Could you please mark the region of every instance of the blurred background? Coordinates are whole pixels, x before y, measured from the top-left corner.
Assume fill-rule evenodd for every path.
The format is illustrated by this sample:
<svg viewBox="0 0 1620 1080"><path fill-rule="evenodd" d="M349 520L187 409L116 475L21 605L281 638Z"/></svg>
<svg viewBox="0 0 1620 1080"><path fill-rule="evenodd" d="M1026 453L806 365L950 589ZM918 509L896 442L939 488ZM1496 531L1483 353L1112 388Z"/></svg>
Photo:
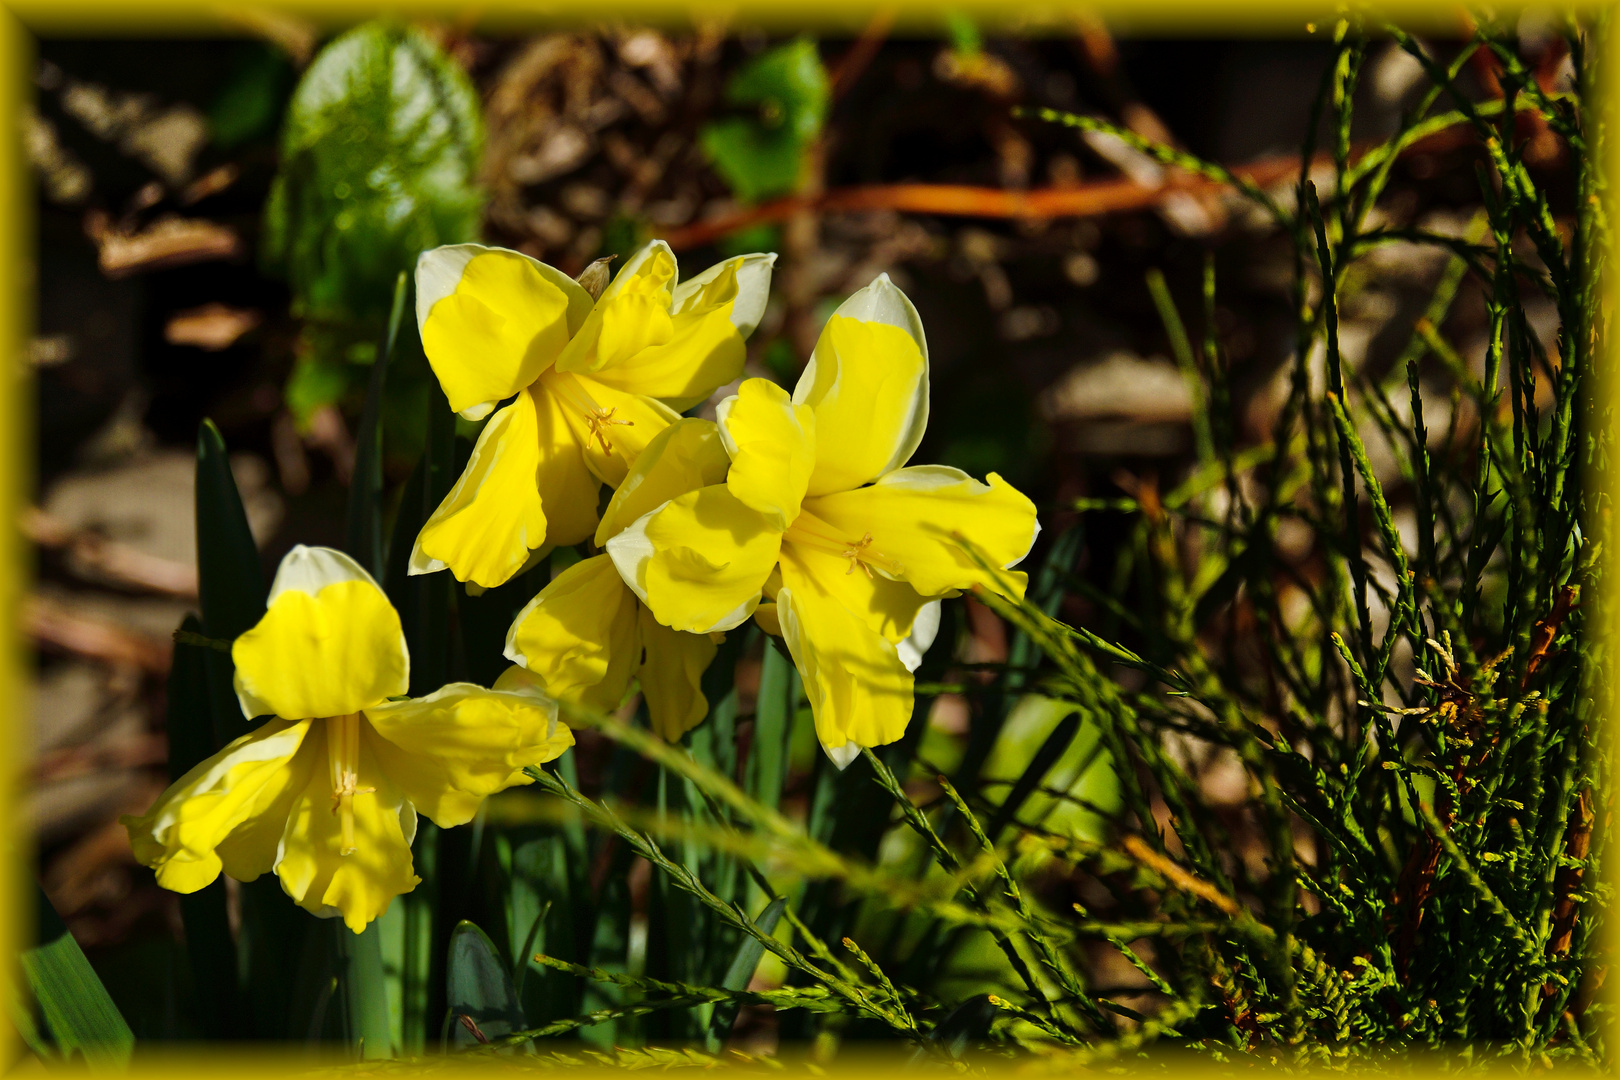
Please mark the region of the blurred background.
<svg viewBox="0 0 1620 1080"><path fill-rule="evenodd" d="M164 1030L166 1003L123 992L120 972L176 962L177 902L134 862L118 814L143 811L166 783L163 686L174 628L197 603L191 482L199 421L211 417L223 432L267 568L294 543L340 543L355 420L396 275L424 246L475 239L516 248L576 274L592 261L664 236L689 274L743 250L780 252L770 309L749 347L748 372L791 384L830 311L883 271L915 300L932 352L932 420L918 460L1001 474L1035 498L1048 539L1074 524L1076 499L1107 499L1179 478L1195 459L1194 402L1148 282L1159 271L1194 340L1204 337L1204 262L1212 254L1217 287L1212 323L1230 371L1231 400L1219 411L1242 447L1266 440L1283 396L1294 332L1291 245L1245 206L1113 139L1018 115L1019 106L1099 115L1285 190L1298 177L1300 145L1332 46L1319 26L1270 40L1117 39L1095 22L1034 38L1000 37L966 18L941 15L936 27L896 27L880 15L853 37L787 37L734 22L660 27L613 24L492 35L446 24L368 25L324 52L330 32L276 15L229 39L38 40L25 138L36 187L37 311L29 353L37 408L34 480L23 526L37 553L26 626L36 652L30 808L41 882L137 1030ZM1439 249L1389 244L1374 258L1379 278L1342 311L1344 349L1354 364L1392 365L1442 268ZM1476 146L1442 131L1402 155L1381 214L1391 223L1462 237L1477 213ZM1384 44L1359 80L1352 142L1386 135L1421 81L1417 62ZM428 373L418 351L391 373L385 444L390 479L404 480L420 451ZM1104 593L1123 525L1105 510L1088 514L1076 575ZM1008 635L994 615L969 603L956 660L1005 660ZM1486 330L1477 296L1466 292L1452 309L1446 333L1475 362ZM1527 18L1518 31L1549 85L1568 72L1559 41ZM944 737L962 737L972 719L967 701L938 697L929 724ZM1062 614L1078 626L1110 617L1077 588ZM1549 138L1536 169L1561 170L1559 144ZM1488 95L1494 75L1483 65L1467 75Z"/></svg>

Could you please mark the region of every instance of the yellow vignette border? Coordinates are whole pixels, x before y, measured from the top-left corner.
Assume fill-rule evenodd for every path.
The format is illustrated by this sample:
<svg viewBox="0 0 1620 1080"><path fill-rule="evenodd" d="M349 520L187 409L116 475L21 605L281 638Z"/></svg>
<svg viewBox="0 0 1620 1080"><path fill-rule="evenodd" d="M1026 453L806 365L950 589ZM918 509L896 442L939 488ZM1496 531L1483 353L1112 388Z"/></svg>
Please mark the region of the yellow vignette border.
<svg viewBox="0 0 1620 1080"><path fill-rule="evenodd" d="M595 25L605 19L675 26L711 19L752 24L774 32L808 31L853 36L882 11L904 32L943 37L946 11L967 14L994 32L1039 35L1071 32L1078 21L1099 20L1123 35L1297 36L1330 34L1334 20L1346 10L1424 30L1455 30L1463 13L1482 4L1427 0L1332 4L1292 0L1101 0L1093 2L981 0L888 0L490 0L461 4L448 0L285 0L248 4L206 0L0 0L0 113L10 121L0 145L0 348L11 357L12 375L0 379L0 530L0 703L0 744L13 749L0 768L0 822L13 824L0 848L0 956L7 959L0 995L19 992L21 975L14 958L34 934L23 779L31 736L29 654L22 628L24 598L32 579L32 558L16 527L32 477L34 438L31 367L26 361L35 300L33 186L22 145L21 111L31 98L34 36L271 36L287 17L330 31L378 15L439 20L490 32L519 32L545 26ZM275 1076L354 1073L305 1051L247 1046L234 1050L180 1048L138 1053L129 1075L158 1077ZM1620 289L1611 270L1603 287L1603 308L1594 331L1603 335L1592 374L1590 424L1609 426L1610 454L1620 453L1620 409L1616 408L1617 375L1606 323L1620 305ZM1612 568L1612 511L1606 506L1593 527L1610 564L1591 632L1599 636L1610 673L1615 670L1613 647L1620 638L1620 610ZM509 1057L459 1063L440 1058L413 1065L374 1063L364 1071L482 1077L537 1067ZM1620 70L1620 24L1603 34L1602 110L1607 126L1620 122L1613 79ZM844 1053L836 1067L840 1080L891 1080L895 1055L863 1056ZM1226 1073L1219 1065L1172 1052L1162 1050L1155 1064L1182 1075ZM0 1015L0 1069L25 1054L6 1012ZM1620 0L1576 0L1556 7L1592 15L1617 14ZM1620 138L1609 136L1598 147L1608 178L1620 178ZM1589 483L1609 494L1615 489L1606 461L1590 463ZM1601 703L1601 738L1611 738L1618 697ZM1442 1069L1416 1053L1398 1071L1417 1075ZM624 1069L599 1066L566 1069L570 1076L620 1075ZM1620 228L1611 228L1607 264L1620 267ZM1556 5L1512 2L1493 8L1497 14ZM1612 222L1620 219L1620 204L1609 187L1604 209ZM1608 952L1615 948L1614 928L1601 931ZM790 1066L785 1071L826 1075L825 1070ZM1620 681L1611 677L1610 695L1620 695Z"/></svg>

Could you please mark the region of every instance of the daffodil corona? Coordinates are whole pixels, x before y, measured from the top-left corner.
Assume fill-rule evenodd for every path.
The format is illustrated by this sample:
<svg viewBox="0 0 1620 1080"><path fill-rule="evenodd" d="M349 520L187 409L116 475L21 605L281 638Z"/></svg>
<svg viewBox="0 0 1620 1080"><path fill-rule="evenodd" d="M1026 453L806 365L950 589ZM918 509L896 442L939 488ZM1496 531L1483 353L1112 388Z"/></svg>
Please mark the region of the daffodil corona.
<svg viewBox="0 0 1620 1080"><path fill-rule="evenodd" d="M939 466L905 467L925 432L928 407L927 347L921 324L909 300L884 275L846 301L830 319L791 397L766 379L750 379L719 406L719 429L731 463L726 479L672 498L607 540L606 547L623 578L662 625L698 634L728 630L754 614L763 626L782 635L802 676L822 746L841 768L866 747L892 742L903 734L912 712L912 674L938 629L938 599L978 584L1022 594L1023 573L988 573L967 551L964 540L997 566L1011 568L1027 554L1039 529L1032 502L993 472L985 484L956 469Z"/></svg>
<svg viewBox="0 0 1620 1080"><path fill-rule="evenodd" d="M422 254L417 267L417 316L425 352L453 410L472 420L489 417L462 476L421 530L410 560L411 574L450 569L458 579L486 588L503 584L546 550L587 540L596 529L599 485L617 486L646 445L689 408L741 374L745 340L763 313L774 255L739 255L679 285L674 254L657 240L631 257L595 302L582 286L552 267L514 251L469 244L437 248ZM513 400L490 416L499 401Z"/></svg>
<svg viewBox="0 0 1620 1080"><path fill-rule="evenodd" d="M543 691L559 700L603 712L618 706L634 677L639 679L653 730L672 742L703 720L709 706L701 691L701 678L718 650L710 635L680 632L660 624L624 583L608 555L596 555L565 569L516 616L506 640L506 656L532 674ZM724 481L730 463L716 424L702 419L681 419L654 438L633 465L606 508L594 538L600 546L649 511L689 491Z"/></svg>
<svg viewBox="0 0 1620 1080"><path fill-rule="evenodd" d="M246 716L272 718L198 765L167 789L145 816L124 818L137 859L156 870L159 884L176 892L195 892L223 873L248 882L273 869L290 897L317 916L339 916L357 933L417 883L410 850L419 811L444 828L470 821L487 795L528 780L521 768L555 758L573 744L572 732L557 720L556 703L536 692L521 672L510 672L490 690L466 683L452 683L421 699L405 699L410 665L399 617L373 579L349 557L330 549L298 546L283 559L272 587L265 617L232 644L236 691Z"/></svg>

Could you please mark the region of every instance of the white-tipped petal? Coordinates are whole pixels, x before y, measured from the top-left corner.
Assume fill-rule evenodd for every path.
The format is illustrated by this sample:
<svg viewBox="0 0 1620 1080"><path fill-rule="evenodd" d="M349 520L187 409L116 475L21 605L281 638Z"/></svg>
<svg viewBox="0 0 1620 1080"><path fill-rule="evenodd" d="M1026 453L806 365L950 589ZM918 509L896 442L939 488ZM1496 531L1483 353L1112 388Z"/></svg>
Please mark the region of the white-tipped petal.
<svg viewBox="0 0 1620 1080"><path fill-rule="evenodd" d="M863 747L855 742L849 742L840 747L829 747L823 746L824 751L836 767L841 771L845 770L860 754Z"/></svg>
<svg viewBox="0 0 1620 1080"><path fill-rule="evenodd" d="M381 590L377 583L365 569L349 555L331 548L296 545L282 558L266 600L267 606L275 601L280 594L289 590L302 591L313 596L328 585L340 582L356 580L364 581Z"/></svg>
<svg viewBox="0 0 1620 1080"><path fill-rule="evenodd" d="M716 422L719 429L722 444L728 456L734 460L738 453L738 447L728 428L728 423L731 411L739 399L739 395L733 394L721 400L716 407Z"/></svg>
<svg viewBox="0 0 1620 1080"><path fill-rule="evenodd" d="M669 245L664 240L653 240L632 254L618 270L597 301L600 305L618 295L640 267L647 261L659 253L665 255L676 268L677 279L671 281L671 286L675 287L678 280L678 261Z"/></svg>
<svg viewBox="0 0 1620 1080"><path fill-rule="evenodd" d="M594 304L588 292L575 280L556 268L521 252L474 243L441 246L424 252L418 258L415 275L416 293L416 316L420 333L434 304L453 293L459 284L468 263L479 254L492 251L500 251L517 256L530 264L550 283L562 290L567 298L566 319L570 335L578 331ZM464 410L462 414L471 420L480 419L490 411L491 405L478 416L467 415L475 410Z"/></svg>
<svg viewBox="0 0 1620 1080"><path fill-rule="evenodd" d="M928 421L930 385L927 345L921 322L911 302L884 274L846 300L828 320L793 391L794 404L809 405L816 411L818 436L817 469L810 486L811 495L854 489L906 464L921 443Z"/></svg>
<svg viewBox="0 0 1620 1080"><path fill-rule="evenodd" d="M655 510L640 517L607 541L604 547L625 583L644 604L648 601L645 586L645 568L656 552L645 531Z"/></svg>
<svg viewBox="0 0 1620 1080"><path fill-rule="evenodd" d="M414 543L408 562L408 576L414 576L438 572L447 568L447 564L440 560L429 557L422 552L421 545L421 538L419 533Z"/></svg>
<svg viewBox="0 0 1620 1080"><path fill-rule="evenodd" d="M735 261L741 260L736 272L737 294L730 315L732 324L743 338L749 337L763 316L768 298L773 269L777 254L773 253L754 253L716 263L693 278L678 285L673 292L672 312L679 315L693 299L700 295L704 287L726 270Z"/></svg>
<svg viewBox="0 0 1620 1080"><path fill-rule="evenodd" d="M418 332L422 331L432 307L441 300L454 293L468 264L474 256L488 249L482 244L458 244L438 247L422 252L418 258L415 271L415 301Z"/></svg>
<svg viewBox="0 0 1620 1080"><path fill-rule="evenodd" d="M897 644L896 651L908 671L915 672L923 657L936 638L941 620L941 600L935 600L918 609L909 636Z"/></svg>
<svg viewBox="0 0 1620 1080"><path fill-rule="evenodd" d="M892 283L887 273L881 273L869 285L853 294L840 305L835 314L870 322L884 323L904 330L915 340L925 360L928 358L928 348L922 322L914 306L905 293Z"/></svg>

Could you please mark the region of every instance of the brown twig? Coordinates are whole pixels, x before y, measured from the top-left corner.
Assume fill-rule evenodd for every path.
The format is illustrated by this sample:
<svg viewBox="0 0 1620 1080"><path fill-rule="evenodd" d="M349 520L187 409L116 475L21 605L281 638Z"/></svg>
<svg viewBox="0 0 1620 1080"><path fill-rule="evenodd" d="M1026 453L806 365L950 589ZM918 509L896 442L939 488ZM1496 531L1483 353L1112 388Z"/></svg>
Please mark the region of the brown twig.
<svg viewBox="0 0 1620 1080"><path fill-rule="evenodd" d="M676 250L701 246L731 232L760 223L781 221L808 207L824 212L888 211L988 218L1030 218L1085 217L1149 208L1175 192L1204 193L1219 191L1223 185L1202 176L1176 173L1157 186L1145 186L1123 176L1074 186L1016 190L963 185L921 184L863 185L832 189L817 197L791 196L670 231L663 238ZM1297 159L1279 156L1232 169L1233 175L1265 187L1285 180L1297 173Z"/></svg>
<svg viewBox="0 0 1620 1080"><path fill-rule="evenodd" d="M140 272L212 261L237 259L245 252L245 246L240 236L230 227L202 219L165 218L136 233L126 233L112 227L101 212L93 212L86 217L86 232L98 246L100 268L106 276L116 279Z"/></svg>
<svg viewBox="0 0 1620 1080"><path fill-rule="evenodd" d="M853 44L842 54L831 74L830 98L834 102L839 101L850 89L876 56L894 23L896 13L892 7L885 7L878 10L864 28Z"/></svg>
<svg viewBox="0 0 1620 1080"><path fill-rule="evenodd" d="M1525 690L1541 663L1547 656L1552 643L1566 618L1576 605L1579 594L1579 586L1568 585L1561 590L1550 613L1536 623L1532 633L1530 652L1520 687L1521 691Z"/></svg>
<svg viewBox="0 0 1620 1080"><path fill-rule="evenodd" d="M153 675L167 675L172 652L168 643L156 641L114 622L81 613L57 601L41 596L32 596L25 604L24 623L28 633L37 643L87 658L117 665L133 666Z"/></svg>
<svg viewBox="0 0 1620 1080"><path fill-rule="evenodd" d="M55 782L94 773L163 764L168 758L168 738L162 733L144 733L114 742L95 742L63 748L42 755L33 765L32 778L35 784Z"/></svg>
<svg viewBox="0 0 1620 1080"><path fill-rule="evenodd" d="M116 585L192 600L198 596L197 570L194 566L152 555L87 530L77 528L60 518L38 508L27 508L21 516L21 529L26 538L41 548L65 551L74 564Z"/></svg>
<svg viewBox="0 0 1620 1080"><path fill-rule="evenodd" d="M1558 872L1555 884L1556 902L1553 918L1553 932L1550 943L1550 951L1555 955L1567 954L1571 946L1574 928L1579 914L1579 905L1576 898L1584 876L1584 867L1565 865ZM1592 793L1590 789L1582 791L1576 801L1566 834L1565 853L1570 859L1583 862L1589 855L1595 816L1592 800ZM1554 992L1553 984L1549 983L1544 988L1544 993L1549 995Z"/></svg>
<svg viewBox="0 0 1620 1080"><path fill-rule="evenodd" d="M1167 857L1155 851L1139 836L1129 834L1122 843L1132 857L1155 871L1177 888L1205 900L1230 917L1237 918L1245 913L1243 908L1232 898L1222 893L1212 885L1195 876Z"/></svg>
<svg viewBox="0 0 1620 1080"><path fill-rule="evenodd" d="M1160 185L1144 185L1122 176L1072 186L1014 190L977 186L917 183L862 185L830 189L818 195L793 195L670 230L661 236L676 251L704 246L732 232L758 224L781 222L808 208L825 213L880 211L986 218L1029 219L1097 216L1153 208L1175 193L1204 194L1222 191L1223 185L1207 178L1172 169ZM1296 156L1282 155L1231 168L1232 175L1264 188L1296 177L1300 167ZM1402 150L1401 157L1452 149L1473 142L1474 132L1461 123L1413 142ZM1379 144L1368 142L1353 149L1352 162ZM1331 155L1321 154L1314 164L1332 165Z"/></svg>

